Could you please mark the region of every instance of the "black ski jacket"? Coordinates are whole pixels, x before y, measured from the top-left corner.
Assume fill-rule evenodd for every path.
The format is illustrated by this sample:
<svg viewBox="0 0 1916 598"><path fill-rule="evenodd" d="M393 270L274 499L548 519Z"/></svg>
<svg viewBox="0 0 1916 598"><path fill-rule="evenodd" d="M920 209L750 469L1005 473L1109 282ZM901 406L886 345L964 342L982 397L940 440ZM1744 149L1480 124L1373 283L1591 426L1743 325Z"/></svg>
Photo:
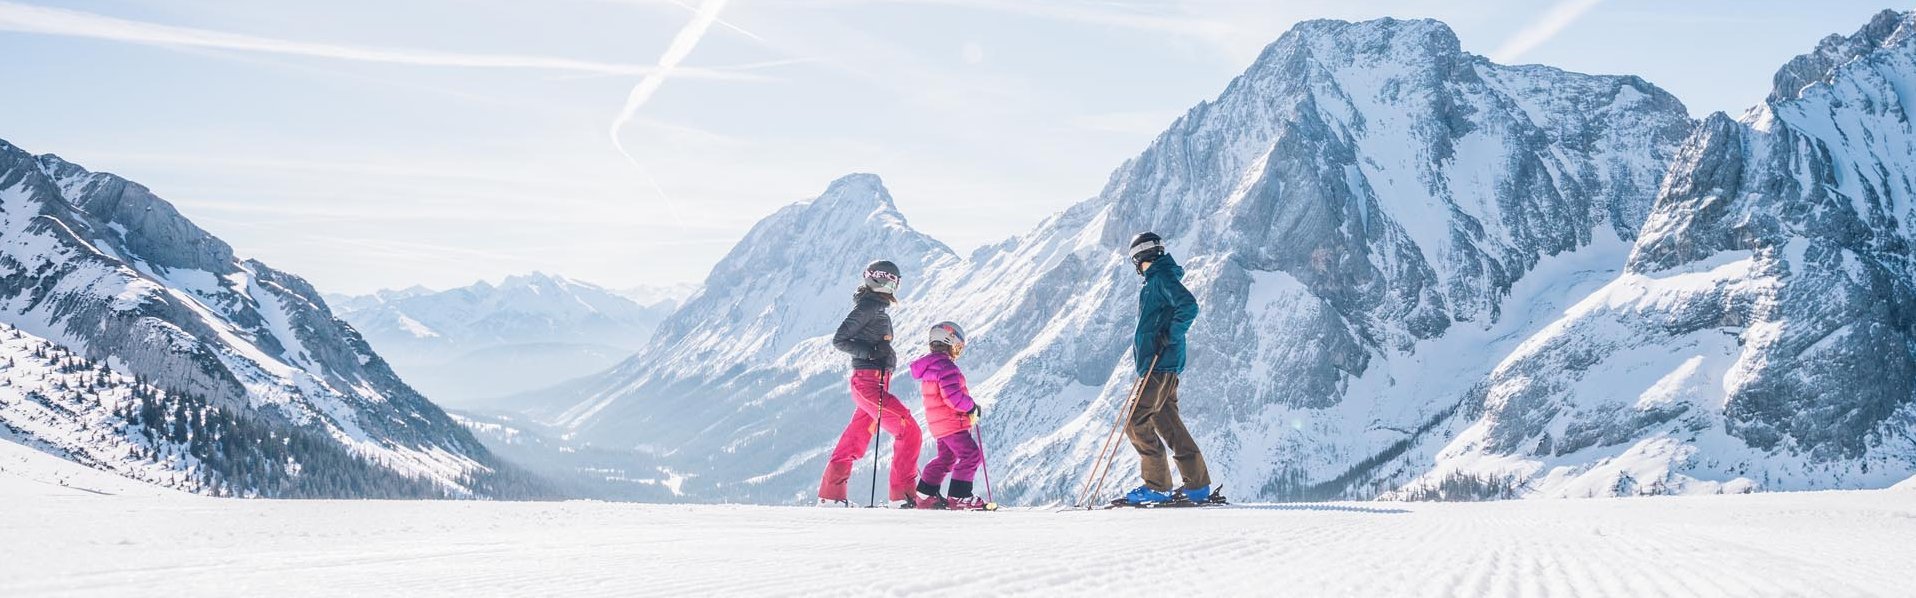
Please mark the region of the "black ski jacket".
<svg viewBox="0 0 1916 598"><path fill-rule="evenodd" d="M890 305L890 300L880 294L868 291L860 291L855 297L855 306L838 328L833 337L833 347L852 356L853 370L893 370L896 364L896 356L889 339L893 333L892 322L886 310Z"/></svg>

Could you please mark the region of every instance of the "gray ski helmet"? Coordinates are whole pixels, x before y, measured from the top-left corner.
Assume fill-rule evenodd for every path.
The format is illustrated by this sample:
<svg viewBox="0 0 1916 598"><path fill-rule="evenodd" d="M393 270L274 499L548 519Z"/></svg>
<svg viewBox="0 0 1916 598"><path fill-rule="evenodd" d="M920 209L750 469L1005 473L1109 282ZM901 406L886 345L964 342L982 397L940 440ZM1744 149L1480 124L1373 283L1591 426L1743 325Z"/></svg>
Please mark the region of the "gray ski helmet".
<svg viewBox="0 0 1916 598"><path fill-rule="evenodd" d="M1128 254L1134 265L1140 265L1145 262L1152 261L1166 253L1164 244L1160 236L1151 232L1145 232L1137 235L1130 244Z"/></svg>
<svg viewBox="0 0 1916 598"><path fill-rule="evenodd" d="M962 348L966 343L966 336L962 327L954 322L947 321L932 325L929 334L929 343L941 343L956 348Z"/></svg>
<svg viewBox="0 0 1916 598"><path fill-rule="evenodd" d="M865 267L862 277L864 287L872 291L888 295L896 293L900 284L900 270L890 261L881 260L873 262Z"/></svg>

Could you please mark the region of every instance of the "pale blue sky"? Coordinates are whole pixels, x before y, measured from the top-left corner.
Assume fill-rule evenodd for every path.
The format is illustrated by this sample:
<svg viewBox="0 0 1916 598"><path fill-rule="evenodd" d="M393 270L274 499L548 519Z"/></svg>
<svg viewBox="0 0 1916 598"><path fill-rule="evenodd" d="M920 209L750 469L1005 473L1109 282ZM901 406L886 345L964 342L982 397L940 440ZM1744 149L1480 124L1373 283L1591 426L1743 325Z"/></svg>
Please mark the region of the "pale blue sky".
<svg viewBox="0 0 1916 598"><path fill-rule="evenodd" d="M1314 18L1432 17L1449 22L1469 50L1508 62L1543 63L1583 72L1639 75L1675 93L1697 114L1743 110L1766 95L1774 69L1828 34L1853 32L1887 4L1842 0L1252 1L1230 0L731 0L705 35L682 35L683 62L637 110L620 138L658 187L623 157L607 133L632 92L707 0L340 0L308 3L195 0L0 1L1 138L145 183L237 248L339 293L422 284L445 287L537 269L617 287L698 280L755 220L851 171L882 174L913 225L963 250L1023 232L1044 216L1097 192L1113 170L1188 107L1213 95L1294 22Z"/></svg>

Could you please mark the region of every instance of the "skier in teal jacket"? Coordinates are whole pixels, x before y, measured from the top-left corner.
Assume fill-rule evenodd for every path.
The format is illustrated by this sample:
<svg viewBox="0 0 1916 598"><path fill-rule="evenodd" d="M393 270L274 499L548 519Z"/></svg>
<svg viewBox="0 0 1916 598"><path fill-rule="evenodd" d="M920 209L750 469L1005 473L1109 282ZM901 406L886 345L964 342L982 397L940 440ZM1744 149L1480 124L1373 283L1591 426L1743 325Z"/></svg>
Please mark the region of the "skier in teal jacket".
<svg viewBox="0 0 1916 598"><path fill-rule="evenodd" d="M1186 362L1186 338L1200 311L1194 296L1182 283L1184 270L1176 263L1157 234L1146 232L1135 237L1128 252L1144 283L1139 295L1139 317L1133 341L1134 359L1142 387L1135 407L1127 418L1126 433L1139 455L1143 485L1127 494L1124 500L1135 505L1182 500L1203 503L1211 498L1211 483L1202 453L1182 421L1178 409L1178 387ZM1183 486L1173 491L1166 453L1167 443L1182 479Z"/></svg>

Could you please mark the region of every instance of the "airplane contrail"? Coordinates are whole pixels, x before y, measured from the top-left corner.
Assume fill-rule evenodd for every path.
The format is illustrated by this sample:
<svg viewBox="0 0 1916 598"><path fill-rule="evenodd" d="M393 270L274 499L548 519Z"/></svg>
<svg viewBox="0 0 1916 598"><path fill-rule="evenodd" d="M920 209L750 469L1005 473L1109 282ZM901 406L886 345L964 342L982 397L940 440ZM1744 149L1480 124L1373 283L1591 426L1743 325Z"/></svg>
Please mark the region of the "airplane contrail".
<svg viewBox="0 0 1916 598"><path fill-rule="evenodd" d="M658 66L611 63L548 57L492 54L471 54L412 49L352 46L289 40L137 21L66 9L37 6L0 0L0 31L7 31L99 39L154 46L206 48L368 62L424 66L478 68L516 68L612 75L642 75L650 78L672 69L676 75L715 79L762 80L761 76L715 69L680 68L664 69Z"/></svg>
<svg viewBox="0 0 1916 598"><path fill-rule="evenodd" d="M636 114L656 93L667 77L673 74L696 47L715 22L729 0L705 0L698 8L690 22L675 35L656 65L656 71L647 75L631 90L622 109L610 127L609 134L615 147L634 167L661 198L681 229L685 226L676 204L652 175L627 149L620 137L620 133Z"/></svg>
<svg viewBox="0 0 1916 598"><path fill-rule="evenodd" d="M1599 4L1603 0L1564 0L1550 7L1543 15L1514 34L1489 55L1493 60L1502 63L1511 63L1559 34Z"/></svg>

